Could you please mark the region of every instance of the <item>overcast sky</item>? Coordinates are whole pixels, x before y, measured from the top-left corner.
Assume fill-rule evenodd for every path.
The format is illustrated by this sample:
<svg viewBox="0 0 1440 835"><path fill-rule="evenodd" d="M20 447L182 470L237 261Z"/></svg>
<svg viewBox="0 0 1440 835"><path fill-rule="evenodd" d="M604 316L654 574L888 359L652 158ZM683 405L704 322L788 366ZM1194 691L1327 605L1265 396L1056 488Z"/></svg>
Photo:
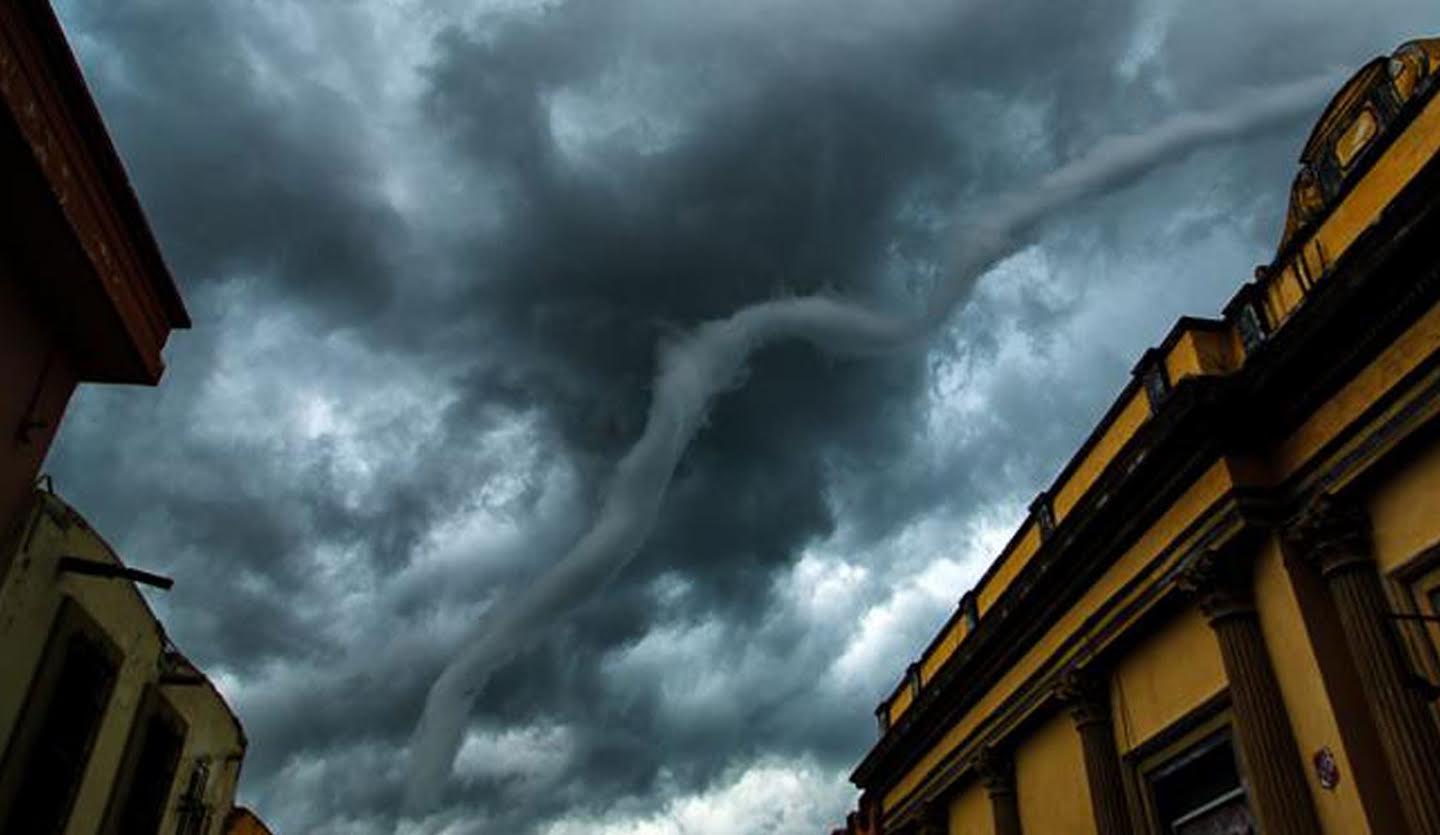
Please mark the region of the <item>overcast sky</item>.
<svg viewBox="0 0 1440 835"><path fill-rule="evenodd" d="M1432 0L1089 0L475 0L56 0L60 15L196 323L171 341L160 389L82 387L48 464L58 487L134 565L176 577L175 590L151 597L176 644L214 677L251 738L240 794L282 833L788 834L826 832L855 800L845 776L875 738L873 711L1121 388L1133 363L1181 314L1212 315L1276 246L1295 157L1315 115L1177 160L1129 187L1066 212L982 279L975 298L925 351L878 359L829 359L802 345L767 348L716 407L681 463L654 536L613 585L500 670L480 697L440 808L420 818L401 813L406 747L428 687L468 629L558 558L591 518L616 461L643 428L658 343L753 301L823 289L891 307L912 300L944 272L948 224L985 211L986 200L1075 158L1094 142L1264 86L1349 67L1440 27Z"/></svg>

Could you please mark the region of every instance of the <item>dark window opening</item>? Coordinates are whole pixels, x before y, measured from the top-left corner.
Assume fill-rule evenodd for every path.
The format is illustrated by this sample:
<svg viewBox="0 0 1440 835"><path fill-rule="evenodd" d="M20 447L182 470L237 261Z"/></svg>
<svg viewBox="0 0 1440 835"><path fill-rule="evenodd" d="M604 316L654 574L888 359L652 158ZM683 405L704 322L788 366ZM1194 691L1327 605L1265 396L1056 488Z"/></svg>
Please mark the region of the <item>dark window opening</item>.
<svg viewBox="0 0 1440 835"><path fill-rule="evenodd" d="M1240 310L1237 320L1238 327L1244 348L1247 353L1253 352L1266 338L1265 329L1259 313L1253 303L1246 303Z"/></svg>
<svg viewBox="0 0 1440 835"><path fill-rule="evenodd" d="M1158 411L1170 393L1170 383L1166 369L1162 364L1158 363L1143 374L1142 381L1153 413Z"/></svg>
<svg viewBox="0 0 1440 835"><path fill-rule="evenodd" d="M119 819L118 832L124 835L152 835L159 832L184 741L184 733L162 712L154 712L145 719L144 734L131 783Z"/></svg>
<svg viewBox="0 0 1440 835"><path fill-rule="evenodd" d="M1258 828L1249 810L1245 791L1229 736L1223 733L1205 740L1155 771L1148 778L1162 832L1172 835L1256 835Z"/></svg>
<svg viewBox="0 0 1440 835"><path fill-rule="evenodd" d="M73 632L64 639L63 660L45 705L39 708L38 729L23 759L19 786L13 797L13 808L4 825L5 835L50 835L64 831L116 679L117 665L102 648L83 634Z"/></svg>

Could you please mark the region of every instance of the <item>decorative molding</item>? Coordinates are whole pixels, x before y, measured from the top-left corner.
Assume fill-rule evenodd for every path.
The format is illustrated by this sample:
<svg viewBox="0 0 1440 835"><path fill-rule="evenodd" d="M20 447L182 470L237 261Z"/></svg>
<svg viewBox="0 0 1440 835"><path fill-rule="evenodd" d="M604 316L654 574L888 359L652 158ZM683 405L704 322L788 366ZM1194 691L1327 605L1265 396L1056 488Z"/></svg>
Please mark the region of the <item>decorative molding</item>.
<svg viewBox="0 0 1440 835"><path fill-rule="evenodd" d="M1001 739L1053 696L1054 670L1066 659L1093 652L1119 638L1122 633L1171 595L1174 570L1164 567L1187 563L1192 554L1230 540L1245 529L1248 512L1244 508L1251 500L1233 494L1202 513L1156 557L1118 591L1117 597L1130 600L1123 606L1094 613L1018 691L993 713L990 721L976 731L972 739ZM955 748L904 801L886 810L886 827L898 828L913 820L923 798L943 794L973 771L971 765L975 742L968 740ZM931 684L938 689L934 704L952 704L946 697L944 682L938 679ZM914 718L910 709L897 723L897 727ZM970 686L984 690L972 680Z"/></svg>
<svg viewBox="0 0 1440 835"><path fill-rule="evenodd" d="M1255 614L1255 604L1248 570L1250 564L1227 558L1223 554L1212 549L1202 553L1185 568L1176 579L1176 586L1182 591L1195 597L1201 611L1212 624L1226 618Z"/></svg>
<svg viewBox="0 0 1440 835"><path fill-rule="evenodd" d="M1232 700L1236 738L1246 766L1249 793L1263 830L1271 835L1319 835L1320 829L1312 804L1299 751L1258 618L1251 607L1247 617L1233 610L1211 617L1210 623L1218 644ZM1231 575L1223 569L1211 573L1209 587L1225 589L1220 594L1227 599L1236 585L1226 581ZM1201 561L1216 565L1213 559Z"/></svg>
<svg viewBox="0 0 1440 835"><path fill-rule="evenodd" d="M1057 700L1065 705L1078 728L1101 723L1109 723L1111 718L1108 683L1104 678L1087 669L1072 668L1061 675L1055 683L1053 692Z"/></svg>
<svg viewBox="0 0 1440 835"><path fill-rule="evenodd" d="M1401 811L1414 832L1440 832L1440 734L1425 698L1412 687L1414 672L1389 617L1390 607L1378 569L1371 557L1371 530L1369 517L1357 502L1322 492L1312 500L1285 531L1286 546L1296 557L1315 567L1324 579L1335 609L1400 802Z"/></svg>
<svg viewBox="0 0 1440 835"><path fill-rule="evenodd" d="M1092 811L1098 835L1127 835L1131 831L1120 760L1111 719L1108 680L1096 670L1071 667L1058 679L1054 691L1057 699L1068 706L1080 740Z"/></svg>
<svg viewBox="0 0 1440 835"><path fill-rule="evenodd" d="M936 672L923 710L910 710L857 772L856 782L874 789L904 774L956 719L971 707L970 690L984 691L997 671L1006 669L1048 622L1052 609L1073 604L1065 590L1089 585L1088 565L1098 574L1125 545L1129 532L1146 528L1150 505L1167 500L1169 484L1187 481L1190 459L1174 455L1175 444L1187 444L1194 450L1212 440L1266 438L1287 430L1329 396L1434 301L1440 284L1422 243L1440 224L1435 186L1440 183L1440 163L1434 163L1410 184L1387 216L1406 218L1405 228L1384 222L1369 230L1332 265L1331 274L1299 312L1268 340L1264 350L1228 379L1186 378L1169 396L1182 402L1213 394L1227 416L1238 403L1246 406L1241 422L1187 420L1187 431L1172 433L1181 402L1172 403L1150 425L1172 425L1140 443L1146 461L1130 468L1120 482L1103 476L1067 517L1065 541L1048 541L1024 571L1044 571L1028 596L991 609L976 635ZM1401 379L1353 424L1319 450L1273 493L1275 503L1316 483L1335 485L1354 476L1351 471L1368 466L1432 414L1422 407L1391 415L1382 406L1407 401L1395 392L1426 383L1417 369ZM1177 588L1204 598L1214 616L1254 611L1246 588L1233 582L1236 563L1211 553L1182 575L1174 569L1176 548L1193 554L1192 528L1188 528L1113 599L1126 599L1125 609L1143 613ZM997 739L1052 696L1054 670L1100 630L1117 634L1140 615L1114 616L1088 618L971 737ZM969 761L966 740L886 814L887 822L911 822L921 796L934 796L952 784ZM1133 525L1096 521L1100 507L1089 500L1094 492L1109 495L1104 517L1128 516ZM1356 453L1351 439L1383 434L1390 438L1377 450ZM1421 274L1402 288L1384 279L1401 267ZM1139 476L1167 467L1176 477L1172 483ZM1203 528L1215 520L1209 510L1195 524ZM1215 460L1208 452L1196 451L1197 460ZM1014 617L991 620L1007 607Z"/></svg>
<svg viewBox="0 0 1440 835"><path fill-rule="evenodd" d="M989 795L994 796L1000 794L1013 794L1015 790L1015 775L1013 758L993 745L983 745L972 755L968 764L970 769L977 776Z"/></svg>
<svg viewBox="0 0 1440 835"><path fill-rule="evenodd" d="M1282 540L1288 552L1319 571L1327 579L1339 571L1372 566L1371 523L1364 508L1351 499L1329 493L1319 493L1305 507L1282 531Z"/></svg>

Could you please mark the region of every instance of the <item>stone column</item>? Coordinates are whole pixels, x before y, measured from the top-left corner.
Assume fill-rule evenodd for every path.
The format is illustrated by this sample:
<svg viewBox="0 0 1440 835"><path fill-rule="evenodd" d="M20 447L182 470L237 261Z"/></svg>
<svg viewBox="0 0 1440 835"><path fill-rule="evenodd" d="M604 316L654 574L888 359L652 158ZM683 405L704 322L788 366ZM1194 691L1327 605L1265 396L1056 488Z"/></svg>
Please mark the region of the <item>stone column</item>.
<svg viewBox="0 0 1440 835"><path fill-rule="evenodd" d="M1073 670L1062 677L1055 690L1057 698L1067 706L1080 736L1092 807L1098 835L1128 835L1132 830L1128 814L1119 754L1115 742L1106 680L1089 671Z"/></svg>
<svg viewBox="0 0 1440 835"><path fill-rule="evenodd" d="M1283 532L1287 551L1319 572L1331 596L1407 822L1415 835L1440 835L1440 731L1421 692L1409 686L1413 672L1387 613L1390 608L1376 564L1372 558L1369 520L1363 508L1347 500L1322 493Z"/></svg>
<svg viewBox="0 0 1440 835"><path fill-rule="evenodd" d="M1016 791L1013 760L1007 755L987 745L972 759L972 767L983 783L991 802L995 835L1021 835L1020 819Z"/></svg>
<svg viewBox="0 0 1440 835"><path fill-rule="evenodd" d="M1227 676L1234 719L1234 734L1244 758L1252 805L1266 835L1317 835L1320 830L1305 777L1303 765L1262 634L1254 605L1249 563L1226 562L1219 554L1207 553L1181 577L1180 586L1196 594L1201 609L1215 633Z"/></svg>

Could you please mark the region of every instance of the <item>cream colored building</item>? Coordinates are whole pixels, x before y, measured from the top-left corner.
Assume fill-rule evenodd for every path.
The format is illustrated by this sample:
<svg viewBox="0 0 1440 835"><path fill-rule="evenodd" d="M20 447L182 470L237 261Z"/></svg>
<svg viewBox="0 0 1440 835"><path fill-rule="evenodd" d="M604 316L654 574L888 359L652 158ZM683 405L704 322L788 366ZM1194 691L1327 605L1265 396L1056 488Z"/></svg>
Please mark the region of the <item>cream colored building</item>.
<svg viewBox="0 0 1440 835"><path fill-rule="evenodd" d="M129 569L77 512L52 493L36 490L24 522L0 554L0 665L7 683L0 693L0 833L7 835L73 835L149 833L172 835L221 835L231 806L247 742L241 726L211 682L172 645L135 584L164 580Z"/></svg>

